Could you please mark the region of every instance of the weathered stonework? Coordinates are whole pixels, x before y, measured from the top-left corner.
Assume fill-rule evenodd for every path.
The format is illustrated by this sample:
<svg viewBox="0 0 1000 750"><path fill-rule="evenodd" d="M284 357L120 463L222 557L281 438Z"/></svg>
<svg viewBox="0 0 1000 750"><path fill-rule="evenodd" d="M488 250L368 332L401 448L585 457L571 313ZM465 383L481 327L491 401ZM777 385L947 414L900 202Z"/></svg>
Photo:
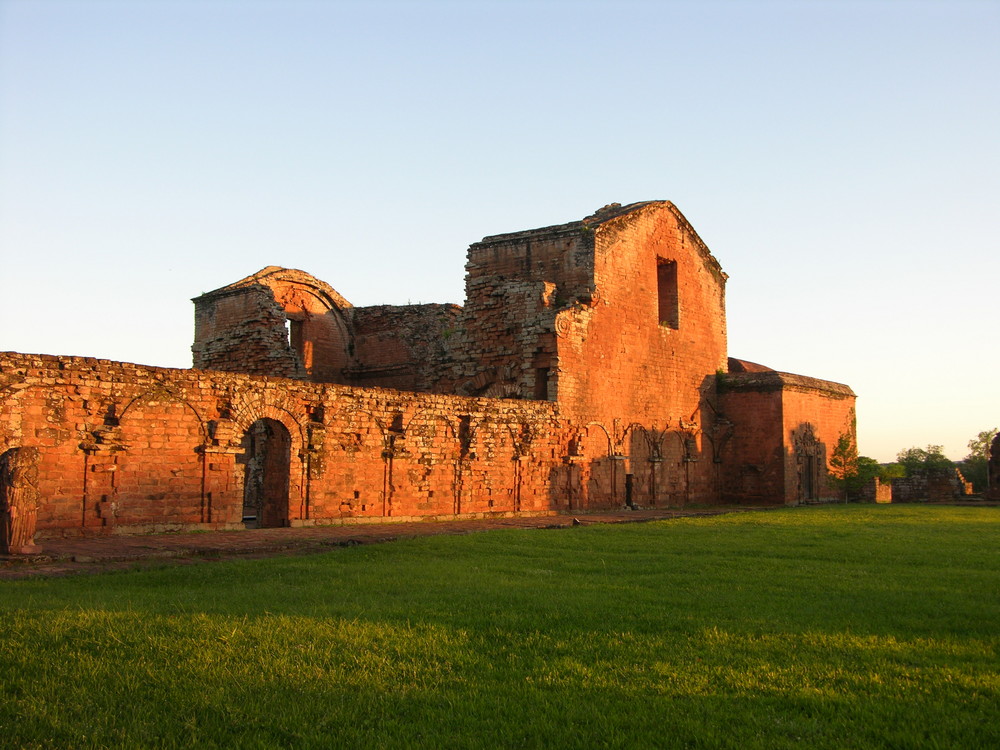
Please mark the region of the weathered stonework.
<svg viewBox="0 0 1000 750"><path fill-rule="evenodd" d="M726 501L793 503L834 493L826 480L826 461L840 434L853 432L853 393L845 386L774 371L726 356L725 273L677 208L667 202L612 205L579 222L487 238L469 248L465 305L353 306L330 286L303 272L273 266L197 298L193 370L162 369L93 359L9 353L0 355L0 452L38 449L38 535L313 524L377 519L559 511Z"/></svg>
<svg viewBox="0 0 1000 750"><path fill-rule="evenodd" d="M893 479L891 485L891 502L920 502L924 501L943 502L954 500L972 494L972 485L965 480L959 470L948 470L923 472L907 477Z"/></svg>
<svg viewBox="0 0 1000 750"><path fill-rule="evenodd" d="M722 449L722 461L728 468L722 494L727 500L744 502L782 500L789 504L835 496L837 492L828 481L827 464L831 451L842 434L854 432L854 394L848 386L772 370L732 359L729 373L723 376L720 386L720 409L732 425L732 434Z"/></svg>

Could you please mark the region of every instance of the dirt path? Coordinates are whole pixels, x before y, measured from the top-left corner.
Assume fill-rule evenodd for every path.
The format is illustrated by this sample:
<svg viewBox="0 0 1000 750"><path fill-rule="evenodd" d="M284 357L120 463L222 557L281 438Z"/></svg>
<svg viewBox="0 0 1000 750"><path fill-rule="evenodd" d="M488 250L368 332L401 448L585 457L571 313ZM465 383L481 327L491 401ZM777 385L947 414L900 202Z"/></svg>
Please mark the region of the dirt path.
<svg viewBox="0 0 1000 750"><path fill-rule="evenodd" d="M622 511L572 515L521 516L510 518L408 522L209 532L196 532L132 536L113 536L40 540L42 554L24 557L0 556L0 580L106 572L154 565L191 563L217 560L317 553L338 547L383 542L432 535L473 533L487 530L511 528L529 529L556 528L603 523L633 523L689 516L703 516L764 509L760 507L728 507Z"/></svg>

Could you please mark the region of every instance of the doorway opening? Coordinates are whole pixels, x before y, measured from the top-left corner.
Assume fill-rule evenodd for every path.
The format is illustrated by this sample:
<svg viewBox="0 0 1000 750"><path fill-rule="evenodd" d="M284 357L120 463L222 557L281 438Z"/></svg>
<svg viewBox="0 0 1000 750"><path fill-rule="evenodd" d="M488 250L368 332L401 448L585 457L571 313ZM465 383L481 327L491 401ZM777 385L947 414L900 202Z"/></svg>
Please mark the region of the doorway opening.
<svg viewBox="0 0 1000 750"><path fill-rule="evenodd" d="M251 424L242 439L244 471L243 498L243 522L248 529L289 526L289 482L291 450L291 437L286 427L278 421L265 418Z"/></svg>
<svg viewBox="0 0 1000 750"><path fill-rule="evenodd" d="M802 461L802 499L807 500L814 500L818 498L816 477L817 471L817 464L816 457L812 455L805 455Z"/></svg>

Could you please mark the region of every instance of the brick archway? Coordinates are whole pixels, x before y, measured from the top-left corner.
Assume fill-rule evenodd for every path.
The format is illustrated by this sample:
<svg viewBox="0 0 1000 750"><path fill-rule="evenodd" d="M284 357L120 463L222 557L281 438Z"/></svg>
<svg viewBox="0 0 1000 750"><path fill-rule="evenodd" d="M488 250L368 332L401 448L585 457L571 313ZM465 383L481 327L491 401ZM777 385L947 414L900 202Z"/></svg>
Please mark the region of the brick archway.
<svg viewBox="0 0 1000 750"><path fill-rule="evenodd" d="M241 442L244 452L237 462L243 463L243 521L249 528L281 527L289 525L289 494L292 440L288 429L279 421L263 417L252 423L245 432Z"/></svg>

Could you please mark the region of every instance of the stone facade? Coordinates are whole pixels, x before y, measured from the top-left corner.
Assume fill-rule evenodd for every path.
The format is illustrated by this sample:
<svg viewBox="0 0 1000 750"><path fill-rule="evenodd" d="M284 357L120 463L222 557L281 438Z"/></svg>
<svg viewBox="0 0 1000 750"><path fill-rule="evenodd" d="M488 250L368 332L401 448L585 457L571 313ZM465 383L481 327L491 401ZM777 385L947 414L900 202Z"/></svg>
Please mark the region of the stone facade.
<svg viewBox="0 0 1000 750"><path fill-rule="evenodd" d="M194 370L173 370L82 358L7 353L0 356L0 414L5 428L0 453L37 448L38 535L318 523L497 513L583 511L592 508L720 502L786 503L831 496L825 464L840 435L854 431L854 393L844 385L778 372L726 356L725 273L690 225L670 202L656 201L602 209L579 222L486 238L468 249L465 305L353 306L333 288L306 273L273 266L195 299Z"/></svg>
<svg viewBox="0 0 1000 750"><path fill-rule="evenodd" d="M365 389L215 371L173 370L92 359L4 353L0 356L2 415L5 427L2 456L29 443L40 452L38 529L48 535L93 531L136 532L185 528L225 528L242 526L245 507L262 508L261 525L299 525L343 519L456 515L583 509L588 499L566 490L562 449L568 441L553 404Z"/></svg>

